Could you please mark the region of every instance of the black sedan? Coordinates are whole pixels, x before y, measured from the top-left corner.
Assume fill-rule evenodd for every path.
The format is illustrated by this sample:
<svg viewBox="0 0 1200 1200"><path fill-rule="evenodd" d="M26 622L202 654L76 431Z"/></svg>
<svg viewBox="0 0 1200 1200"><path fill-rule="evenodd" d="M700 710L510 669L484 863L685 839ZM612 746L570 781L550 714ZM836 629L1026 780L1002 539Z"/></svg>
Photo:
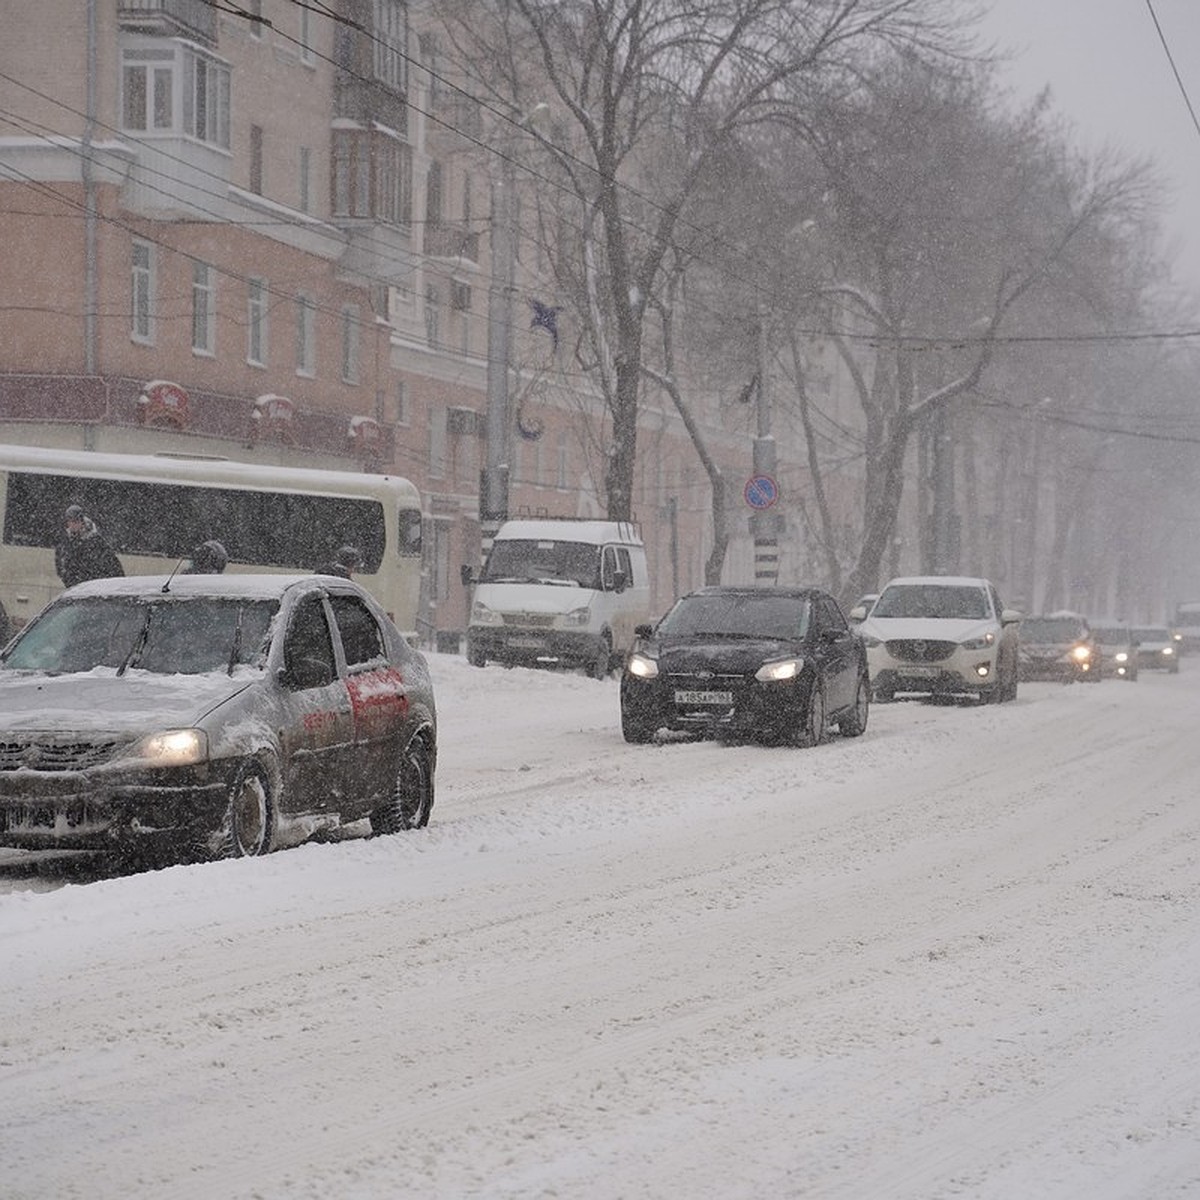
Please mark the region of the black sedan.
<svg viewBox="0 0 1200 1200"><path fill-rule="evenodd" d="M655 626L639 626L637 641L625 664L620 687L622 733L629 743L649 743L661 729L691 732L702 736L808 745L822 743L833 724L843 736L859 737L867 726L870 687L864 641L851 629L834 598L814 588L787 589L725 586L705 588L681 598Z"/></svg>
<svg viewBox="0 0 1200 1200"><path fill-rule="evenodd" d="M426 825L433 802L437 746L436 713L428 668L368 593L353 582L313 576L193 576L104 579L76 586L41 611L0 656L0 846L34 849L106 850L137 861L255 855L363 820L378 834Z"/></svg>

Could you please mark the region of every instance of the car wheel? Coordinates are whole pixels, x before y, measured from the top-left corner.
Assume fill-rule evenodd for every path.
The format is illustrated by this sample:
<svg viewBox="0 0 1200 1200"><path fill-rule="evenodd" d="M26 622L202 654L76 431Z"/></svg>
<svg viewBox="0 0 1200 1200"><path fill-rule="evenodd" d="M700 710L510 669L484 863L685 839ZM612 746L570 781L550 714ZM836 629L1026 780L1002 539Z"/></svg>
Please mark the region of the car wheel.
<svg viewBox="0 0 1200 1200"><path fill-rule="evenodd" d="M629 711L626 707L622 706L621 713L621 726L623 738L627 743L636 744L647 744L653 741L657 726Z"/></svg>
<svg viewBox="0 0 1200 1200"><path fill-rule="evenodd" d="M857 737L864 733L867 725L869 710L870 690L869 681L866 676L861 676L857 684L853 705L849 713L839 721L839 731L842 737Z"/></svg>
<svg viewBox="0 0 1200 1200"><path fill-rule="evenodd" d="M423 828L428 824L434 800L434 783L433 756L428 742L422 735L413 738L403 752L392 791L384 803L370 814L371 830L378 835L392 834L405 830Z"/></svg>
<svg viewBox="0 0 1200 1200"><path fill-rule="evenodd" d="M467 660L469 664L474 667L485 667L487 660L486 656L482 650L474 646L472 643L468 642Z"/></svg>
<svg viewBox="0 0 1200 1200"><path fill-rule="evenodd" d="M814 747L824 742L827 735L827 720L826 699L823 683L820 679L815 679L812 685L804 720L800 732L800 744L809 747Z"/></svg>
<svg viewBox="0 0 1200 1200"><path fill-rule="evenodd" d="M875 687L872 691L872 700L876 703L890 703L894 701L895 695L893 690L886 688Z"/></svg>
<svg viewBox="0 0 1200 1200"><path fill-rule="evenodd" d="M262 764L254 759L242 764L229 791L227 806L219 837L218 856L224 858L250 857L265 854L270 849L276 816L273 789L267 773Z"/></svg>
<svg viewBox="0 0 1200 1200"><path fill-rule="evenodd" d="M1014 669L1008 682L1004 687L1001 697L1002 702L1006 701L1011 702L1016 700L1018 695L1019 680L1017 672Z"/></svg>
<svg viewBox="0 0 1200 1200"><path fill-rule="evenodd" d="M611 668L612 652L610 636L606 633L601 636L600 644L592 661L587 668L588 676L595 679L603 679L607 677Z"/></svg>

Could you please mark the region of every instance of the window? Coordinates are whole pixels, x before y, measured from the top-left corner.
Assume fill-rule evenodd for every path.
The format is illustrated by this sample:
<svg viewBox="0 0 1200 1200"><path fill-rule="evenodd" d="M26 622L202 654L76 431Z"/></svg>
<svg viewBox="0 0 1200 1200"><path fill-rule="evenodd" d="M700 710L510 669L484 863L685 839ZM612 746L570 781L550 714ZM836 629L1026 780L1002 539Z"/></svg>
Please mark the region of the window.
<svg viewBox="0 0 1200 1200"><path fill-rule="evenodd" d="M408 413L406 383L402 380L397 380L394 395L395 399L394 418L394 423L398 425L407 425L409 420Z"/></svg>
<svg viewBox="0 0 1200 1200"><path fill-rule="evenodd" d="M430 439L429 470L431 477L441 478L445 475L447 459L447 412L444 407L430 413Z"/></svg>
<svg viewBox="0 0 1200 1200"><path fill-rule="evenodd" d="M333 207L335 216L372 217L394 223L408 223L411 219L412 163L410 146L381 131L337 129L333 136Z"/></svg>
<svg viewBox="0 0 1200 1200"><path fill-rule="evenodd" d="M189 48L181 52L183 57L183 116L184 132L202 141L210 142L224 149L229 149L230 89L230 69L214 60Z"/></svg>
<svg viewBox="0 0 1200 1200"><path fill-rule="evenodd" d="M331 594L329 600L341 638L345 660L348 668L376 662L387 657L382 633L374 616L358 596Z"/></svg>
<svg viewBox="0 0 1200 1200"><path fill-rule="evenodd" d="M251 37L257 40L263 38L264 24L262 20L262 0L244 0L244 11L249 17L249 32Z"/></svg>
<svg viewBox="0 0 1200 1200"><path fill-rule="evenodd" d="M569 483L569 474L568 467L569 451L567 436L564 432L559 437L557 445L557 478L556 485L559 490L566 490Z"/></svg>
<svg viewBox="0 0 1200 1200"><path fill-rule="evenodd" d="M155 264L152 244L135 239L132 245L131 313L131 337L135 341L151 344L154 339Z"/></svg>
<svg viewBox="0 0 1200 1200"><path fill-rule="evenodd" d="M122 93L122 124L125 129L135 131L157 130L170 131L174 125L173 83L174 79L174 52L169 50L141 49L127 49L123 54Z"/></svg>
<svg viewBox="0 0 1200 1200"><path fill-rule="evenodd" d="M266 364L267 348L267 290L265 282L261 279L253 278L248 281L247 341L247 361L252 364L262 366Z"/></svg>
<svg viewBox="0 0 1200 1200"><path fill-rule="evenodd" d="M296 371L298 375L311 376L315 375L315 353L314 334L315 306L313 300L307 296L302 294L297 297L296 354Z"/></svg>
<svg viewBox="0 0 1200 1200"><path fill-rule="evenodd" d="M425 217L427 225L432 228L442 225L443 217L443 171L441 163L437 161L432 161L429 166L426 183L426 212Z"/></svg>
<svg viewBox="0 0 1200 1200"><path fill-rule="evenodd" d="M194 262L192 272L192 349L198 353L213 354L215 347L214 274L212 268L204 263Z"/></svg>
<svg viewBox="0 0 1200 1200"><path fill-rule="evenodd" d="M250 124L250 147L249 188L251 192L260 195L264 193L263 170L263 130L261 126L254 124Z"/></svg>
<svg viewBox="0 0 1200 1200"><path fill-rule="evenodd" d="M375 78L397 91L404 91L406 84L407 46L407 17L405 0L375 0L374 57Z"/></svg>
<svg viewBox="0 0 1200 1200"><path fill-rule="evenodd" d="M308 3L299 3L297 7L299 18L299 55L302 63L311 64L315 63L315 54L312 42L312 33L311 8Z"/></svg>
<svg viewBox="0 0 1200 1200"><path fill-rule="evenodd" d="M345 306L342 311L342 378L344 382L356 384L359 380L359 320L358 311L355 306Z"/></svg>
<svg viewBox="0 0 1200 1200"><path fill-rule="evenodd" d="M320 595L309 595L300 600L293 613L284 642L284 663L287 670L317 686L334 681L337 677L337 670L329 631ZM314 670L314 663L324 670Z"/></svg>
<svg viewBox="0 0 1200 1200"><path fill-rule="evenodd" d="M227 65L190 44L168 43L160 47L141 44L123 48L121 63L121 116L123 129L136 132L181 133L218 146L223 149L229 149L230 72Z"/></svg>
<svg viewBox="0 0 1200 1200"><path fill-rule="evenodd" d="M299 207L301 212L307 213L311 212L311 150L307 147L299 147Z"/></svg>

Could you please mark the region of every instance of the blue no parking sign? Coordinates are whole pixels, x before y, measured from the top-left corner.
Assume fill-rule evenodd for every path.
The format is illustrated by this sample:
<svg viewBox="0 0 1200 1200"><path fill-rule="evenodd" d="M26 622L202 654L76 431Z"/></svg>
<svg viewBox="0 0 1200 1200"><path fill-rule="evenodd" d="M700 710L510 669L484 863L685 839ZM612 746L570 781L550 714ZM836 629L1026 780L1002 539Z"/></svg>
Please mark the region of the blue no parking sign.
<svg viewBox="0 0 1200 1200"><path fill-rule="evenodd" d="M778 501L779 495L778 485L772 477L765 475L757 475L750 478L745 485L744 496L746 502L750 507L759 511L769 509Z"/></svg>

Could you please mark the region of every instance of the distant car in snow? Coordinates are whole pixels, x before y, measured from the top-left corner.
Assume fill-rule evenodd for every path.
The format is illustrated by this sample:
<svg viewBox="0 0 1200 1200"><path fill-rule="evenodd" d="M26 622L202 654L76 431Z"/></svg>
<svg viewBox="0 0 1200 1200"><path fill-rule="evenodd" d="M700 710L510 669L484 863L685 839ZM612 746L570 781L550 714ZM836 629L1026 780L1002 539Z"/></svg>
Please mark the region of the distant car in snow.
<svg viewBox="0 0 1200 1200"><path fill-rule="evenodd" d="M1023 617L1020 626L1019 662L1021 679L1069 682L1081 681L1100 682L1103 677L1102 668L1103 649L1085 618L1078 613L1063 610L1048 614Z"/></svg>
<svg viewBox="0 0 1200 1200"><path fill-rule="evenodd" d="M1093 624L1092 631L1101 649L1101 671L1106 678L1116 678L1135 683L1138 677L1137 645L1131 627L1120 622Z"/></svg>
<svg viewBox="0 0 1200 1200"><path fill-rule="evenodd" d="M80 584L45 607L0 654L0 846L111 851L139 859L253 856L363 818L380 834L424 825L433 803L437 747L435 702L427 666L363 587L326 576L133 576Z"/></svg>
<svg viewBox="0 0 1200 1200"><path fill-rule="evenodd" d="M708 736L815 745L824 741L832 724L846 737L862 735L868 720L869 682L864 646L830 595L812 588L707 587L680 598L657 624L638 626L639 639L626 661L619 687L623 737L631 743L650 742L661 729Z"/></svg>
<svg viewBox="0 0 1200 1200"><path fill-rule="evenodd" d="M1154 627L1134 627L1133 636L1137 644L1137 661L1140 669L1152 669L1165 670L1169 673L1178 673L1180 665L1180 654L1178 644L1174 639L1170 630L1164 626Z"/></svg>
<svg viewBox="0 0 1200 1200"><path fill-rule="evenodd" d="M947 696L973 695L984 701L999 702L1017 698L1020 613L1004 607L994 585L985 578L952 576L912 576L893 579L884 588L858 629L866 644L874 698L886 701L901 693Z"/></svg>

